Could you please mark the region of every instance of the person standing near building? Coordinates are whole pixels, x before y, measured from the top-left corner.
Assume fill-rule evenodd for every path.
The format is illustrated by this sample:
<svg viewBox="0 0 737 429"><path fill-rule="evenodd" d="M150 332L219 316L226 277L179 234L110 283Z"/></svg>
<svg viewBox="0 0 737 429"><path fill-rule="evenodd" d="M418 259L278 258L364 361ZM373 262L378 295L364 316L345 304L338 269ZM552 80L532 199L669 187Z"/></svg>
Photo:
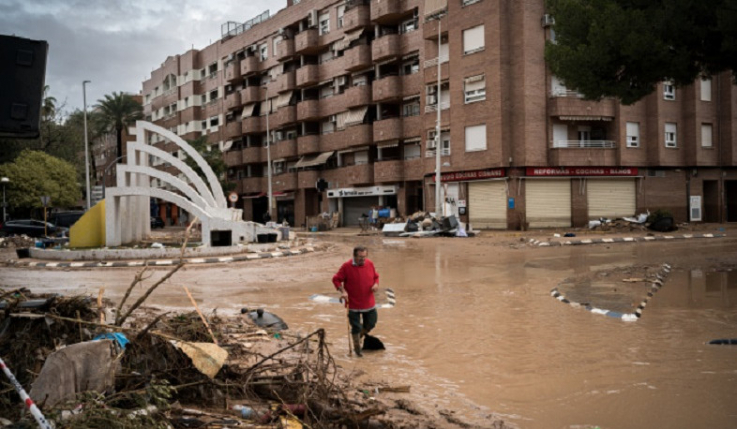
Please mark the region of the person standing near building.
<svg viewBox="0 0 737 429"><path fill-rule="evenodd" d="M332 281L335 287L341 294L342 299L347 300L349 322L351 327L351 335L356 356L362 356L362 337L370 332L376 325L378 317L374 295L379 287L379 276L372 261L368 259L368 249L362 246L358 246L353 249L353 258L343 263L338 271L333 277Z"/></svg>

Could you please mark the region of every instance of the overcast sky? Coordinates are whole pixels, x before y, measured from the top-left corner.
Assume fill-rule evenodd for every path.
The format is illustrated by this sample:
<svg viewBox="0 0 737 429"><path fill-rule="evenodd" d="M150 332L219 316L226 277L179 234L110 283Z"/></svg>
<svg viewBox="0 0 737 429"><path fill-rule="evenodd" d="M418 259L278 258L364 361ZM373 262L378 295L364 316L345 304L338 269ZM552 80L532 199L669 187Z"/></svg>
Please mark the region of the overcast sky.
<svg viewBox="0 0 737 429"><path fill-rule="evenodd" d="M65 110L83 109L82 81L88 80L86 95L88 108L106 95L116 91L140 93L144 79L148 79L152 70L159 67L169 55L182 54L192 47L201 49L220 38L220 26L227 21L245 22L268 9L272 16L286 6L286 0L211 0L205 1L178 0L0 0L0 34L47 41L50 45L46 71L46 84L50 86L50 95L56 97L58 106L66 102Z"/></svg>

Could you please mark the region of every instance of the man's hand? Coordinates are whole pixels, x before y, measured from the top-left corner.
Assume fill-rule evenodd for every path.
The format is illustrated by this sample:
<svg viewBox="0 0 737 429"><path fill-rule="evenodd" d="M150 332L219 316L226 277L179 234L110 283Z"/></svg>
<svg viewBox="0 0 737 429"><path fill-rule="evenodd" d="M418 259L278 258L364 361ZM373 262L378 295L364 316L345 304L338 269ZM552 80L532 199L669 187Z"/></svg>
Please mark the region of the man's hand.
<svg viewBox="0 0 737 429"><path fill-rule="evenodd" d="M371 289L371 292L374 293L378 291L379 287L379 285L378 284L374 284Z"/></svg>
<svg viewBox="0 0 737 429"><path fill-rule="evenodd" d="M347 303L348 301L348 295L345 289L346 288L341 287L339 290L341 294L341 299L342 301Z"/></svg>

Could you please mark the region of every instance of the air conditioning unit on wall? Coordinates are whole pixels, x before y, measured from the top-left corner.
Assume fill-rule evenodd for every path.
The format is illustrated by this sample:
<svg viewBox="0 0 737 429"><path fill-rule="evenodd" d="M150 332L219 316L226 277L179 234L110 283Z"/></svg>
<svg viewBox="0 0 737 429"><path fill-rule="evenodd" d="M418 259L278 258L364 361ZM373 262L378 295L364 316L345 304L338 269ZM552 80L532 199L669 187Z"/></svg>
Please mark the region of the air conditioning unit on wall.
<svg viewBox="0 0 737 429"><path fill-rule="evenodd" d="M546 28L555 24L555 21L553 16L549 14L544 14L541 20L542 27Z"/></svg>

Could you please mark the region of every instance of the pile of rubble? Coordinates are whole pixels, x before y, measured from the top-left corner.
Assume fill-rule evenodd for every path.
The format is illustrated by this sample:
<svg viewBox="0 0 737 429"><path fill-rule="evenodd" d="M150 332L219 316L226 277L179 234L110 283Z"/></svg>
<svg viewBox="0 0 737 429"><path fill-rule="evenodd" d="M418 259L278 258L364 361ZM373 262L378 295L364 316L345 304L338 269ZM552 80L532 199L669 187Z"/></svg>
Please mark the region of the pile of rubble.
<svg viewBox="0 0 737 429"><path fill-rule="evenodd" d="M476 236L474 232L466 230L466 226L453 215L437 217L428 212L416 212L408 217L407 220L397 219L392 223L384 224L382 232L385 236L414 237L431 237L435 236L450 237L471 237Z"/></svg>
<svg viewBox="0 0 737 429"><path fill-rule="evenodd" d="M0 248L24 248L33 247L35 244L35 239L31 237L24 235L16 235L12 236L0 238Z"/></svg>
<svg viewBox="0 0 737 429"><path fill-rule="evenodd" d="M18 380L0 390L0 426L29 427L35 418L40 427L73 428L104 427L145 428L156 427L369 428L472 427L449 411L431 409L426 411L401 397L410 387L375 383L359 385L335 363L328 347L324 330L319 329L307 335L295 335L283 330L287 325L276 323L259 323L260 311L243 311L241 315L203 314L193 301L194 311L167 314L141 305L157 285L152 286L132 306L124 306L133 289L144 277L144 269L136 278L117 307L104 298L102 289L97 298L34 294L26 289L0 290L0 364ZM491 419L485 427L509 428L503 421ZM25 401L25 389L30 389L29 395L33 402Z"/></svg>

